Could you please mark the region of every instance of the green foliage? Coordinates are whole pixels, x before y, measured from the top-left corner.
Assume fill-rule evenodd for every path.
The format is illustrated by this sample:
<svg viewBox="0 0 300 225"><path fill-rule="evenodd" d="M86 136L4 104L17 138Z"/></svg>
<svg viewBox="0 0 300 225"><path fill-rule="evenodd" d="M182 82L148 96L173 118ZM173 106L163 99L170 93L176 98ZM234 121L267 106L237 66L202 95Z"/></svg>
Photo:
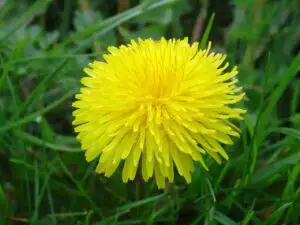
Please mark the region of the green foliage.
<svg viewBox="0 0 300 225"><path fill-rule="evenodd" d="M299 150L300 132L300 103L299 4L297 0L234 0L230 1L182 0L129 0L128 8L121 8L119 3L127 1L83 0L74 1L70 0L53 1L47 0L0 0L0 224L76 224L80 225L163 224L248 225L253 224L270 225L279 224L298 225L300 221L300 154ZM219 166L212 160L206 159L211 171L207 172L196 165L192 183L188 186L180 177L163 192L157 190L152 181L145 183L139 181L122 184L119 171L109 179L95 173L95 162L88 164L75 138L72 126L72 101L80 86L80 79L83 75L82 69L93 59L101 60L108 46L126 44L130 39L145 38L191 38L195 29L196 19L200 17L201 47L205 47L208 41L212 41L212 51L225 52L231 64L237 64L240 70L238 78L246 93L245 102L240 106L248 110L244 121L239 125L242 131L241 138L232 146L226 147L231 159Z"/></svg>
<svg viewBox="0 0 300 225"><path fill-rule="evenodd" d="M9 211L8 200L6 194L0 185L0 225L4 225L8 223Z"/></svg>

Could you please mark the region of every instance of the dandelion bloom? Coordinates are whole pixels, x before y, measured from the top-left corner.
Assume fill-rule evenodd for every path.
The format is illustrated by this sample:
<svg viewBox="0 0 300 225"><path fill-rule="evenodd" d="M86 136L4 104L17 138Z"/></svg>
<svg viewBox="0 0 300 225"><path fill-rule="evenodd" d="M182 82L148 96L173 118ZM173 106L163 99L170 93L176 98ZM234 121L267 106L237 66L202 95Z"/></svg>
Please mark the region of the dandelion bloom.
<svg viewBox="0 0 300 225"><path fill-rule="evenodd" d="M104 62L95 61L83 70L89 75L81 80L84 86L76 96L77 100L72 105L77 108L74 112L75 119L73 123L76 127L75 131L79 133L77 137L85 151L86 160L90 161L100 156L96 171L110 178L121 162L124 162L122 177L123 181L134 180L139 167L143 178L146 181L154 175L158 188L164 188L166 179L171 183L174 179L174 169L190 183L195 160L208 170L203 158L206 153L220 163L222 158L229 159L221 144L233 144L231 136L239 136L239 129L232 124L229 119L241 119L245 110L228 106L241 100L245 94L235 85L237 81L234 77L238 72L236 66L230 72L223 72L228 67L228 63L224 64L225 56L218 53L210 53L210 46L204 50L198 50L198 42L190 45L187 39L181 40L167 40L163 38L157 42L151 39L132 41L126 46L108 48L109 53L104 55Z"/></svg>

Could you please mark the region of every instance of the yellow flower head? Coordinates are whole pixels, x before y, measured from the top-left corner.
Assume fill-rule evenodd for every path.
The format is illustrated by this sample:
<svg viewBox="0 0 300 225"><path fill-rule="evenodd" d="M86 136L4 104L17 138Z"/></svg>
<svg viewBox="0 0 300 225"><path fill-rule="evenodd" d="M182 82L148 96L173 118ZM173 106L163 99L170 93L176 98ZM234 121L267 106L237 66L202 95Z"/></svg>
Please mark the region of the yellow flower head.
<svg viewBox="0 0 300 225"><path fill-rule="evenodd" d="M243 99L244 93L240 93L241 88L234 85L238 81L233 77L238 73L236 66L229 72L224 72L228 64L222 65L225 58L223 54L210 53L210 46L204 50L198 50L198 43L189 45L187 39L181 40L167 40L163 38L157 42L152 39L133 41L126 46L108 48L109 54L104 55L105 62L95 61L83 70L90 76L82 78L81 82L84 86L76 96L77 100L72 105L77 108L73 113L75 117L73 124L76 125L75 131L79 133L77 137L85 151L86 160L90 161L100 156L96 171L108 177L112 175L121 162L124 161L122 176L123 181L134 180L139 167L145 182L154 175L158 188L164 188L166 179L173 183L174 178L174 166L184 179L190 184L193 167L193 162L198 160L206 170L207 168L202 156L208 154L220 163L222 158L229 159L221 144L232 144L231 136L239 136L239 130L227 120L232 118L241 119L244 110L228 106Z"/></svg>

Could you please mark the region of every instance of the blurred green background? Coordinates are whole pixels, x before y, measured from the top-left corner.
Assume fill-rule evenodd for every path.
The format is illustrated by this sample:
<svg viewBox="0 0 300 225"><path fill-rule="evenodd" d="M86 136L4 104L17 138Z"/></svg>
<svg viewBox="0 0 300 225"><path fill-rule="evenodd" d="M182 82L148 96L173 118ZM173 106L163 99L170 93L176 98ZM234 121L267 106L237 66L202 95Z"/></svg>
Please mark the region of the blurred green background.
<svg viewBox="0 0 300 225"><path fill-rule="evenodd" d="M300 151L299 147L300 133L300 75L300 1L294 0L145 0L0 0L0 224L77 225L165 224L180 225L234 225L259 224L300 225ZM219 166L212 160L206 159L211 171L207 172L197 165L192 184L188 185L179 177L175 178L176 182L164 191L158 191L153 182L143 183L138 181L126 184L121 183L120 169L110 180L93 172L96 162L87 164L75 138L72 126L72 101L80 86L79 80L84 74L81 69L94 59L100 60L108 45L126 44L131 39L151 37L157 39L163 36L170 38L189 37L190 42L199 41L204 47L209 39L213 42L213 50L227 54L230 65L238 65L240 72L238 77L246 93L244 108L248 111L244 121L240 123L243 135L234 145L226 148L231 159Z"/></svg>

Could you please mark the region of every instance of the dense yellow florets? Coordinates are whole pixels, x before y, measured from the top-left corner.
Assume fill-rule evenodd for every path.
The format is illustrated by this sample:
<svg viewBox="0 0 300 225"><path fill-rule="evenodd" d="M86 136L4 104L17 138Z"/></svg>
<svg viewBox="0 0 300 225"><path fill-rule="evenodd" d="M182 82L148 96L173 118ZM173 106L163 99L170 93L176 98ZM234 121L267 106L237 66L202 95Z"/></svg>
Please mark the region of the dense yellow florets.
<svg viewBox="0 0 300 225"><path fill-rule="evenodd" d="M164 188L166 179L173 183L174 178L174 167L176 167L179 174L189 183L191 182L191 173L193 169L193 161L198 161L207 169L202 156L207 153L219 163L221 162L221 157L228 159L227 154L219 143L232 144L231 136L239 136L238 129L228 120L232 118L241 119L244 110L228 106L243 99L244 94L240 92L241 88L234 86L237 81L234 77L238 72L236 66L229 72L224 72L228 64L223 65L225 56L221 54L210 53L210 46L205 50L198 50L198 43L189 45L187 40L167 40L163 38L157 42L152 39L133 41L127 46L113 47L108 48L109 54L104 55L105 62L95 61L83 70L90 76L81 79L84 86L76 96L77 100L72 105L77 108L74 112L75 119L73 124L76 125L75 131L79 133L77 137L85 151L87 162L101 156L96 171L108 177L112 175L120 163L124 160L124 166L122 175L123 181L134 180L139 167L145 182L154 175L159 188Z"/></svg>

